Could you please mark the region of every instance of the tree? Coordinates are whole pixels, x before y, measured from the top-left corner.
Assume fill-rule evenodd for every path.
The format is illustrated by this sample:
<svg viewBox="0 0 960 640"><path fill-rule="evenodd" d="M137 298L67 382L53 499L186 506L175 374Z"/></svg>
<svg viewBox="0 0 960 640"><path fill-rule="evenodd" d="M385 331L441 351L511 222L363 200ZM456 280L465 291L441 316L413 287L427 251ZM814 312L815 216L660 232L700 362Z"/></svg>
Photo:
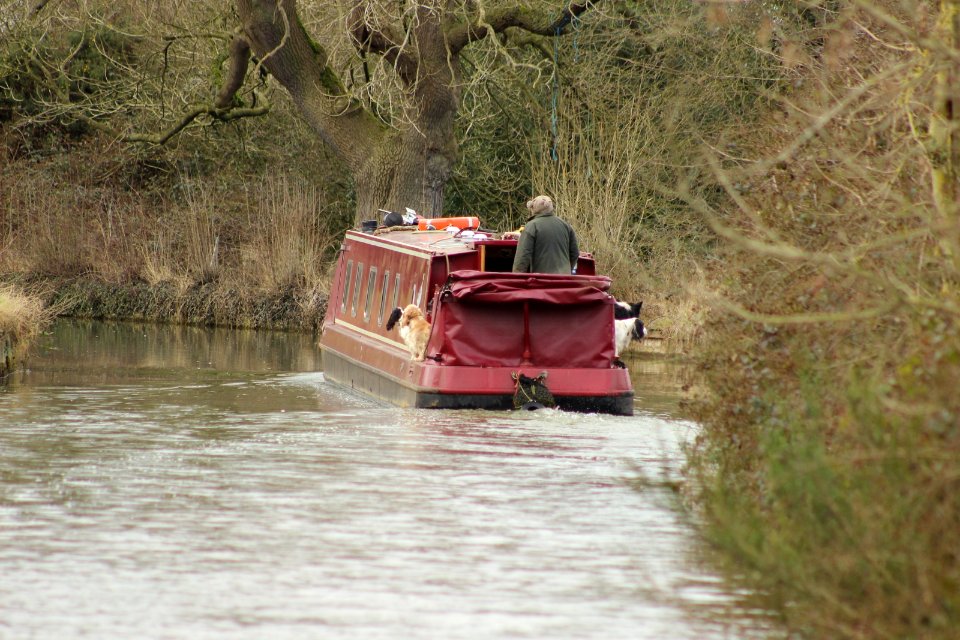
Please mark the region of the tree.
<svg viewBox="0 0 960 640"><path fill-rule="evenodd" d="M110 4L97 0L81 0L71 3L14 3L21 13L7 26L20 34L10 38L0 71L0 93L6 88L8 108L29 109L35 122L78 122L104 130L127 142L162 146L190 126L203 122L230 122L271 112L266 77L272 77L289 95L298 113L353 177L358 217L369 215L378 208L413 207L424 213L440 213L444 205L444 190L459 156L455 125L469 78L462 66L465 49L485 39L484 56L490 65L517 64L527 44L542 65L550 58L544 39L563 35L577 18L600 0L341 0L337 3L288 0L238 0L228 13L219 2L181 3L155 7L122 0ZM52 51L52 34L63 33L59 51ZM211 71L204 69L204 60L212 58Z"/></svg>
<svg viewBox="0 0 960 640"><path fill-rule="evenodd" d="M252 55L289 93L304 119L350 170L355 182L358 215L368 215L379 207L394 208L409 206L431 214L443 211L444 191L459 153L453 125L462 99L463 72L460 57L465 47L484 38L522 33L551 37L562 35L574 19L595 4L589 0L572 1L555 10L542 3L535 9L527 2L498 3L491 8L482 0L437 0L396 2L356 0L348 1L343 21L363 73L369 74L368 56L378 56L395 76L401 103L389 119L356 96L332 67L330 50L311 38L300 19L296 0L239 0L236 5L242 28L231 45L231 72L225 80L221 104L241 85Z"/></svg>

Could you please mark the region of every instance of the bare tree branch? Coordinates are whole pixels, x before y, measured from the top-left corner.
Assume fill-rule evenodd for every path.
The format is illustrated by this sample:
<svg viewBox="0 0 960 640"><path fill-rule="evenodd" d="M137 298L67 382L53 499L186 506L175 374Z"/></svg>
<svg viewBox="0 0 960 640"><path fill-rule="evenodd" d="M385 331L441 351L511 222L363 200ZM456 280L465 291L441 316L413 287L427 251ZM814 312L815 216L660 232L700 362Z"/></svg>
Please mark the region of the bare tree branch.
<svg viewBox="0 0 960 640"><path fill-rule="evenodd" d="M297 13L295 0L239 0L236 5L242 24L243 32L254 54L261 58L261 63L288 92L307 122L353 171L369 160L370 151L385 134L386 129L362 103L351 95L329 63L329 52L308 35Z"/></svg>
<svg viewBox="0 0 960 640"><path fill-rule="evenodd" d="M220 122L227 122L244 118L263 116L269 112L271 108L269 101L261 94L255 93L258 97L257 103L261 106L234 108L219 108L214 105L196 105L182 115L180 119L174 126L163 132L155 134L141 134L137 133L125 135L121 139L126 142L136 142L149 143L157 145L163 145L193 122L200 116L207 115Z"/></svg>
<svg viewBox="0 0 960 640"><path fill-rule="evenodd" d="M229 107L233 100L236 93L242 85L245 78L249 62L250 47L246 38L238 34L234 38L230 44L229 63L228 69L221 88L214 102L214 106L219 109L225 109Z"/></svg>
<svg viewBox="0 0 960 640"><path fill-rule="evenodd" d="M523 3L501 8L487 13L481 11L467 23L458 23L447 30L447 39L451 51L457 53L470 43L484 38L491 33L501 33L512 26L534 34L545 36L555 36L562 35L573 20L597 4L601 0L583 0L579 2L571 2L560 15L552 18L544 13L530 9L528 3Z"/></svg>
<svg viewBox="0 0 960 640"><path fill-rule="evenodd" d="M734 302L719 296L714 296L710 299L711 303L747 321L772 325L795 325L859 321L879 318L887 315L893 311L900 305L900 300L892 299L874 307L834 312L806 313L783 315L766 314L752 311Z"/></svg>
<svg viewBox="0 0 960 640"><path fill-rule="evenodd" d="M29 12L27 17L34 17L42 11L49 2L49 0L39 0L34 3Z"/></svg>
<svg viewBox="0 0 960 640"><path fill-rule="evenodd" d="M416 76L419 60L413 48L405 46L405 37L390 28L392 25L377 24L369 18L367 3L362 0L356 0L353 7L347 17L347 31L356 49L360 54L373 53L383 56L406 82L412 82Z"/></svg>

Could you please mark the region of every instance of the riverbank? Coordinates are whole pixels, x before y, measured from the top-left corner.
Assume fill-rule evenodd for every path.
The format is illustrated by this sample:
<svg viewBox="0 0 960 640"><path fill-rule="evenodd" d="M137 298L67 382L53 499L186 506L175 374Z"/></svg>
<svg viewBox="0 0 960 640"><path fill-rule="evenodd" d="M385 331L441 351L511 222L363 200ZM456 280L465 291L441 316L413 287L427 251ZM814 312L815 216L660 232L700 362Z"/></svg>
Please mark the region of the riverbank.
<svg viewBox="0 0 960 640"><path fill-rule="evenodd" d="M245 290L216 283L198 283L188 287L180 287L166 283L152 285L142 282L110 283L94 278L64 278L44 281L45 299L63 315L80 318L161 322L222 327L317 332L326 309L327 296L323 291L299 289L292 287L277 291L263 292Z"/></svg>
<svg viewBox="0 0 960 640"><path fill-rule="evenodd" d="M814 56L793 59L789 72L796 79L779 107L738 140L735 154L717 155L715 170L734 205L721 211L693 201L722 240L721 259L730 277L718 279L696 359L712 396L697 406L695 416L704 431L690 452L690 485L701 490L695 502L707 516L707 533L752 580L777 599L789 626L807 638L952 640L960 623L960 402L960 178L960 145L943 137L943 129L958 125L930 112L944 93L946 60L919 41L896 47L905 31L891 31L890 24L913 24L914 16L938 10L931 5L883 3L886 22L860 10L818 32L828 44ZM943 4L942 24L958 24L947 6Z"/></svg>

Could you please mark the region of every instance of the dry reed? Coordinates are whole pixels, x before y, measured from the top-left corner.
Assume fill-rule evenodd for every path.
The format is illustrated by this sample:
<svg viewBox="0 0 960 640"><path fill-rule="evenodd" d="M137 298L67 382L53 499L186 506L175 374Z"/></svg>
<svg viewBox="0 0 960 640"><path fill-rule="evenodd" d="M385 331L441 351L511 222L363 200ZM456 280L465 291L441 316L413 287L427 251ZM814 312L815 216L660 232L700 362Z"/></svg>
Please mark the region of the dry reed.
<svg viewBox="0 0 960 640"><path fill-rule="evenodd" d="M284 177L265 179L248 216L248 227L252 232L250 242L243 250L245 279L250 282L258 282L262 288L275 291L303 290L315 292L318 286L325 286L324 260L339 240L339 234L332 222L324 192L316 186Z"/></svg>

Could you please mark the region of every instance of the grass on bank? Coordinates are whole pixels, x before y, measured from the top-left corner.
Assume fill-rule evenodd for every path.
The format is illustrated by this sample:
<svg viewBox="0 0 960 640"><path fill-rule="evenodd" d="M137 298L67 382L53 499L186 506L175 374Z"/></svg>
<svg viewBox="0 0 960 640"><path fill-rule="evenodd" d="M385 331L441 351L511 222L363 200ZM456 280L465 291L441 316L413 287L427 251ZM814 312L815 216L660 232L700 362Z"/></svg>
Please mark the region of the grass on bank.
<svg viewBox="0 0 960 640"><path fill-rule="evenodd" d="M43 322L47 316L44 304L39 297L29 295L19 288L13 285L0 284L0 335L9 336L18 341L25 341L35 336L42 330Z"/></svg>
<svg viewBox="0 0 960 640"><path fill-rule="evenodd" d="M39 296L29 294L20 288L9 284L0 284L0 347L3 351L0 363L0 376L9 374L16 363L28 349L32 341L52 319L54 314L44 304Z"/></svg>
<svg viewBox="0 0 960 640"><path fill-rule="evenodd" d="M313 328L323 308L329 281L328 271L345 217L353 217L348 207L341 207L329 191L292 176L260 177L239 189L216 180L201 180L181 175L165 193L95 182L97 174L116 172L124 158L106 160L88 156L85 150L79 150L62 166L38 170L34 164L10 166L0 178L0 236L6 248L0 255L0 272L67 283L73 304L63 311L107 317L132 317L149 320L174 320L283 328ZM80 279L91 286L69 284Z"/></svg>

